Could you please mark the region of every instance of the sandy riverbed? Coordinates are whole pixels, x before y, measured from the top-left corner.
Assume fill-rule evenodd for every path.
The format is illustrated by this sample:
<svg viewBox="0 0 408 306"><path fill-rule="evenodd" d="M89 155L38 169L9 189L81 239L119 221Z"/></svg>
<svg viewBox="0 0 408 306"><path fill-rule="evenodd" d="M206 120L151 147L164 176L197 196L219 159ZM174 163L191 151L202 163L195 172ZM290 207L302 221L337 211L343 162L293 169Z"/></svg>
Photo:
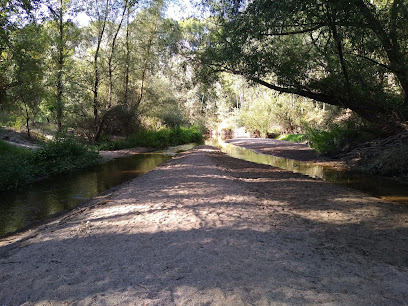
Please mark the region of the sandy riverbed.
<svg viewBox="0 0 408 306"><path fill-rule="evenodd" d="M262 305L279 304L406 305L408 298L408 207L385 202L356 191L286 171L231 158L208 146L202 146L171 159L155 170L90 201L86 205L30 231L0 240L0 305L24 304L29 305L67 304L84 305Z"/></svg>

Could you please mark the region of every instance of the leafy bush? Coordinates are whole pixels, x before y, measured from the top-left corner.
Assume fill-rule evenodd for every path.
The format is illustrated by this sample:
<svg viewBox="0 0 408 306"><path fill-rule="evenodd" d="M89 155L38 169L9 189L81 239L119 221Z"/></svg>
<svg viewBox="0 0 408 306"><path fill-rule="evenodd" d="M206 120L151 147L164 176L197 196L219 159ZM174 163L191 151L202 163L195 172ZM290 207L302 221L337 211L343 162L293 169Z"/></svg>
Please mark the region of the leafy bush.
<svg viewBox="0 0 408 306"><path fill-rule="evenodd" d="M0 190L6 190L18 187L38 177L66 173L75 169L84 168L99 163L99 157L98 152L76 142L72 139L59 139L54 142L48 143L38 150L32 150L15 147L0 140L0 166L2 170L0 173Z"/></svg>
<svg viewBox="0 0 408 306"><path fill-rule="evenodd" d="M311 128L307 128L306 136L309 142L310 147L318 153L320 154L331 155L344 151L351 149L354 146L359 143L368 141L373 139L376 136L367 131L361 130L357 127L344 125L345 126L337 125L332 124L327 130L319 130Z"/></svg>
<svg viewBox="0 0 408 306"><path fill-rule="evenodd" d="M57 173L65 173L75 169L83 168L92 165L97 164L99 161L98 152L87 147L77 142L71 138L60 138L52 142L45 144L43 148L35 152L33 160L38 166L37 170L39 175L45 175Z"/></svg>
<svg viewBox="0 0 408 306"><path fill-rule="evenodd" d="M141 131L134 135L122 140L101 143L97 146L102 150L116 150L125 148L140 147L148 147L157 149L189 143L200 143L202 140L202 132L196 127L185 128L183 127L173 127L175 128L162 129L158 131Z"/></svg>
<svg viewBox="0 0 408 306"><path fill-rule="evenodd" d="M337 128L328 131L313 129L309 129L307 132L307 137L309 140L309 146L317 152L321 154L329 154L339 150L342 144L343 145L346 138L346 133L344 130Z"/></svg>
<svg viewBox="0 0 408 306"><path fill-rule="evenodd" d="M0 190L5 190L9 189L14 188L30 180L34 177L33 164L31 163L34 153L33 151L11 145L3 141L0 141L0 165L1 169L0 174Z"/></svg>

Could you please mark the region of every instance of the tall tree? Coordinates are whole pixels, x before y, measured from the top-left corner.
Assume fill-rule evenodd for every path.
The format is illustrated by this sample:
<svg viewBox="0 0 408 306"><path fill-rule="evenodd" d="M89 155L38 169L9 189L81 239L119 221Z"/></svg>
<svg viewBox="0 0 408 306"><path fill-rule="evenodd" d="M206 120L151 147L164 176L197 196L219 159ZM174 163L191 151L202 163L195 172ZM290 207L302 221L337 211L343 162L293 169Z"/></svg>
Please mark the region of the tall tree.
<svg viewBox="0 0 408 306"><path fill-rule="evenodd" d="M64 98L66 86L67 62L68 57L72 55L76 44L75 34L75 26L70 18L74 18L76 10L75 3L71 0L57 0L48 2L47 6L50 13L50 20L48 28L49 42L50 45L48 49L50 53L49 66L51 77L49 81L52 94L51 93L52 98L51 107L55 116L58 132L62 132L62 125L64 109L65 105Z"/></svg>
<svg viewBox="0 0 408 306"><path fill-rule="evenodd" d="M157 55L155 51L157 47L157 39L159 36L159 28L161 27L163 19L162 16L164 1L159 0L152 3L148 9L138 15L138 18L135 20L137 32L138 63L139 61L139 86L138 95L135 104L135 108L137 109L141 103L144 95L145 85L149 70L152 66Z"/></svg>
<svg viewBox="0 0 408 306"><path fill-rule="evenodd" d="M12 55L12 59L14 64L13 70L11 74L15 84L10 91L11 99L18 105L19 113L24 119L24 123L28 137L31 138L31 134L30 123L34 118L37 111L43 95L43 74L44 70L43 65L44 58L43 57L44 42L40 25L29 24L13 33L11 37L14 46Z"/></svg>
<svg viewBox="0 0 408 306"><path fill-rule="evenodd" d="M106 108L101 118L97 129L94 138L95 142L99 139L105 123L106 115L112 107L113 103L113 92L114 86L113 73L113 61L116 51L116 47L118 35L122 27L123 21L127 12L129 11L129 1L125 0L123 3L123 7L119 10L121 10L119 19L118 23L113 25L113 36L110 42L110 49L108 55L108 100Z"/></svg>
<svg viewBox="0 0 408 306"><path fill-rule="evenodd" d="M14 33L26 25L34 22L33 12L39 0L32 1L24 0L11 1L3 0L0 3L0 106L6 104L8 94L17 84L15 80L13 80L10 73L13 68L13 52L15 53L15 47L12 43L16 42L12 39ZM25 16L25 18L20 18L20 16Z"/></svg>
<svg viewBox="0 0 408 306"><path fill-rule="evenodd" d="M274 90L287 93L292 93L326 103L352 109L362 117L389 131L398 131L405 128L408 117L408 21L407 0L381 1L353 0L312 0L298 1L294 0L278 1L259 0L247 1L210 1L220 27L212 33L205 52L199 54L200 61L215 71L226 71L242 75L248 79Z"/></svg>
<svg viewBox="0 0 408 306"><path fill-rule="evenodd" d="M93 23L96 30L96 44L94 53L93 58L93 83L92 88L93 100L92 104L93 110L94 122L95 136L97 131L99 128L100 120L99 115L100 109L99 92L99 88L101 79L100 60L102 44L105 32L107 25L109 13L110 13L112 8L112 4L111 0L101 0L94 3L88 3L89 5L87 12Z"/></svg>

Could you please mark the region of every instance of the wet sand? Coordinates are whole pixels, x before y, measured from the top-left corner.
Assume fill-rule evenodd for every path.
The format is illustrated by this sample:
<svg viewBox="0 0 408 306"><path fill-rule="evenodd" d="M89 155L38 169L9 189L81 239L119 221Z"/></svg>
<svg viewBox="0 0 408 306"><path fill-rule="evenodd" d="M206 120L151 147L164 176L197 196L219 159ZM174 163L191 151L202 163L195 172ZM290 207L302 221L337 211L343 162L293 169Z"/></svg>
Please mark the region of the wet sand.
<svg viewBox="0 0 408 306"><path fill-rule="evenodd" d="M328 304L343 305L406 305L408 298L408 207L389 203L352 190L298 174L229 157L212 147L202 146L167 161L156 169L90 201L81 207L32 230L0 240L0 305L55 305L70 304L77 305L273 305L279 304L302 305Z"/></svg>

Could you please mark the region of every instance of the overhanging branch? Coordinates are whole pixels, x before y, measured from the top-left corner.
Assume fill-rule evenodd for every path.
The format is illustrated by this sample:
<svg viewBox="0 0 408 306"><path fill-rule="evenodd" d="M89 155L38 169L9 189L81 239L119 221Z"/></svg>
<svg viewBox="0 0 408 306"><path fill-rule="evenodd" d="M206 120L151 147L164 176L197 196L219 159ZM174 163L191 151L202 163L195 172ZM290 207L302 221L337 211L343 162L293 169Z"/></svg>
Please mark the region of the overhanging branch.
<svg viewBox="0 0 408 306"><path fill-rule="evenodd" d="M218 65L212 64L212 69L216 72L225 72L243 76L244 77L249 80L273 90L283 93L294 94L307 98L333 105L344 107L344 105L340 99L334 95L330 95L322 93L314 92L303 88L291 87L284 87L269 83L257 77L246 75L236 70Z"/></svg>

